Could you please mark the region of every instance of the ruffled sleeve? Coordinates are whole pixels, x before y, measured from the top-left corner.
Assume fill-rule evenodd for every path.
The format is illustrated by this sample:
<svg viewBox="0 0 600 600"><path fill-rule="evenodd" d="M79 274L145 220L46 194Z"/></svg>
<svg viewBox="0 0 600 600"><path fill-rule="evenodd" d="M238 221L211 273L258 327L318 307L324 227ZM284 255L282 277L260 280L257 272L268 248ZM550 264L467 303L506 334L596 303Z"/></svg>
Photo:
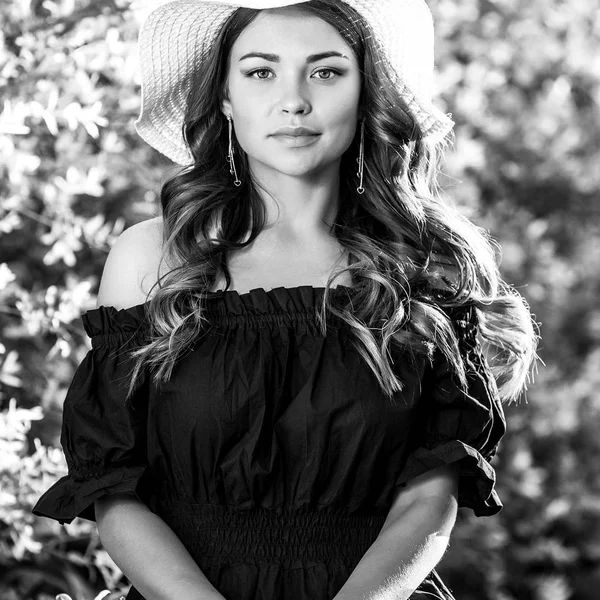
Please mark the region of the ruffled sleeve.
<svg viewBox="0 0 600 600"><path fill-rule="evenodd" d="M451 366L439 351L435 354L431 369L426 371L426 378L423 383L422 402L408 457L396 484L402 486L413 478L434 468L460 461L458 506L472 508L476 516L489 516L499 513L503 506L495 488L496 478L495 471L490 462L506 429L505 417L494 378L477 339L477 319L476 310L472 305L449 310L459 339L459 347L465 363L468 388L466 394L461 388Z"/></svg>
<svg viewBox="0 0 600 600"><path fill-rule="evenodd" d="M117 310L113 307L102 307L87 312L82 318L85 331L91 339L92 347L76 371L65 398L60 442L68 465L68 474L60 479L41 496L32 510L33 514L57 520L62 524L69 523L78 516L95 522L94 501L102 496L124 492L134 492L143 502L151 487L151 479L146 457L146 428L148 393L148 376L143 374L137 384L133 395L126 403L127 389L133 364L129 351L141 344L148 332L144 317L144 304L127 309Z"/></svg>

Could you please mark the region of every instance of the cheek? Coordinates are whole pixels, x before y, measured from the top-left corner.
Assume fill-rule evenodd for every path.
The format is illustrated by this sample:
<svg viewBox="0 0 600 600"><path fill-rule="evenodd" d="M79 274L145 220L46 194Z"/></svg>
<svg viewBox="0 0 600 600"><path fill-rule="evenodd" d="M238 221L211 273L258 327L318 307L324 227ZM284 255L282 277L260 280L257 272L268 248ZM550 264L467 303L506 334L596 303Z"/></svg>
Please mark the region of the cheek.
<svg viewBox="0 0 600 600"><path fill-rule="evenodd" d="M359 106L361 89L359 85L352 88L348 94L344 96L343 102L341 106L343 111L349 113L355 118L358 114Z"/></svg>
<svg viewBox="0 0 600 600"><path fill-rule="evenodd" d="M356 132L357 128L358 109L355 103L345 100L337 106L335 111L331 113L329 122L331 126L332 133L336 136L339 142L343 144L349 144L352 140Z"/></svg>
<svg viewBox="0 0 600 600"><path fill-rule="evenodd" d="M251 86L236 78L231 81L229 90L230 94L230 99L234 113L234 122L241 128L251 127L253 123L259 119L260 107L264 104L254 91Z"/></svg>
<svg viewBox="0 0 600 600"><path fill-rule="evenodd" d="M260 127L261 120L256 113L248 109L248 105L244 105L246 106L237 112L237 119L235 127L236 136L240 144L243 148L253 146L262 134Z"/></svg>
<svg viewBox="0 0 600 600"><path fill-rule="evenodd" d="M359 95L360 91L354 88L350 88L345 93L339 94L333 103L329 112L329 122L337 128L344 130L353 128L358 116L358 109Z"/></svg>
<svg viewBox="0 0 600 600"><path fill-rule="evenodd" d="M236 138L242 146L252 145L252 141L256 139L263 133L265 121L261 111L262 104L250 95L241 96L234 96L232 93L232 99L234 123L234 130Z"/></svg>

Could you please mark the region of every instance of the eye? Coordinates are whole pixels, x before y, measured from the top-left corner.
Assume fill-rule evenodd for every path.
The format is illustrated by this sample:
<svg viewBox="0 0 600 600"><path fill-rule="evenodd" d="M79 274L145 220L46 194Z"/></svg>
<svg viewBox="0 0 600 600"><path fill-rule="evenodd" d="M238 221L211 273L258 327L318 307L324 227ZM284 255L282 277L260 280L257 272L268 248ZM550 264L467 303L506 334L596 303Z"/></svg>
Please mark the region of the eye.
<svg viewBox="0 0 600 600"><path fill-rule="evenodd" d="M256 73L261 73L270 72L270 69L260 68L262 69L256 69L247 73L247 77L251 77ZM266 77L258 77L258 79L266 79Z"/></svg>
<svg viewBox="0 0 600 600"><path fill-rule="evenodd" d="M323 69L319 69L316 73L322 73L324 72L336 75L340 75L341 74L337 71L333 69L327 68L321 68ZM334 79L332 78L334 77L331 76L327 77L318 77L318 79L327 80Z"/></svg>

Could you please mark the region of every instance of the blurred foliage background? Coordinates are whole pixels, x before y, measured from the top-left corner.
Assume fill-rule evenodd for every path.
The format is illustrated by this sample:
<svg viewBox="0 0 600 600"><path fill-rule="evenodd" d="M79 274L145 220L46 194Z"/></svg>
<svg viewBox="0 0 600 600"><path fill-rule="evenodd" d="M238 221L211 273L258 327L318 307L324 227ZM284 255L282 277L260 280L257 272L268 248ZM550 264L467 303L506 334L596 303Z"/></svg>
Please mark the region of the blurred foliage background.
<svg viewBox="0 0 600 600"><path fill-rule="evenodd" d="M597 4L588 0L430 0L437 26L438 103L456 118L456 144L448 154L442 182L448 194L471 219L491 231L503 248L502 273L528 300L541 326L543 366L521 402L507 407L508 432L494 461L504 510L496 517L476 519L470 511L460 511L449 550L437 569L459 600L597 600L600 583L600 236L600 18ZM93 523L78 519L66 527L29 513L40 494L67 471L59 444L62 403L75 368L89 348L78 316L95 305L95 295L106 254L118 234L126 227L158 214L158 192L172 164L140 140L132 127L141 103L136 41L140 22L151 3L132 5L125 0L4 0L0 5L0 437L0 596L3 600L46 599L65 591L78 600L92 598L104 589L125 593L129 584L101 546Z"/></svg>

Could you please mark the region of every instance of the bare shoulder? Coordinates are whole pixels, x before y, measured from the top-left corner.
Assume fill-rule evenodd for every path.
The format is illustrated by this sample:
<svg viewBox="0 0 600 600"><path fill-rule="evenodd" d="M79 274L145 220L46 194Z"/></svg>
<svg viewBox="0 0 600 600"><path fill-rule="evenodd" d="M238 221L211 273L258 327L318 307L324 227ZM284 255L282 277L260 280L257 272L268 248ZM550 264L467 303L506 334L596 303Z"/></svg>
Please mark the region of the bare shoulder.
<svg viewBox="0 0 600 600"><path fill-rule="evenodd" d="M158 279L162 252L162 217L155 217L139 223L128 228L118 237L109 254L105 264L98 294L97 306L113 306L118 309L127 308L146 302L149 298L148 294Z"/></svg>

